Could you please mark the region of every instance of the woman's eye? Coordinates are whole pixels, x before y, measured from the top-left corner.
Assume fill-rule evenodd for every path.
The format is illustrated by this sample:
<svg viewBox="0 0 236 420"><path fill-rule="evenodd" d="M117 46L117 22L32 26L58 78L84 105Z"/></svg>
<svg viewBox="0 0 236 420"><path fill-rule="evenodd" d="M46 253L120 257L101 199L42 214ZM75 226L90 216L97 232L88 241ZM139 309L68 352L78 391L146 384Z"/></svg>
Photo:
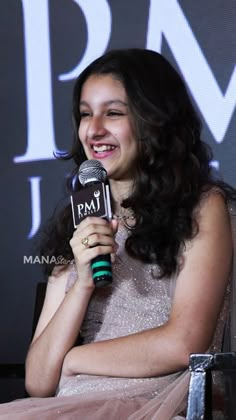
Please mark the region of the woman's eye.
<svg viewBox="0 0 236 420"><path fill-rule="evenodd" d="M120 116L125 115L120 111L109 111L108 110L107 115L112 117L113 116Z"/></svg>
<svg viewBox="0 0 236 420"><path fill-rule="evenodd" d="M90 115L89 112L83 111L84 112L80 112L80 117L81 119L84 118L88 117Z"/></svg>

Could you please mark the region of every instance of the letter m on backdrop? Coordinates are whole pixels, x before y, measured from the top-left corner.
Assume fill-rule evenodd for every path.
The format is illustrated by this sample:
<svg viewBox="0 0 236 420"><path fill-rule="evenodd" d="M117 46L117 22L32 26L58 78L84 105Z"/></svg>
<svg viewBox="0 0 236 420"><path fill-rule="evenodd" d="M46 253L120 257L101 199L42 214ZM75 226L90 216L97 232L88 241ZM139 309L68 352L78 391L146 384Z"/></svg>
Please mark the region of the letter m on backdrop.
<svg viewBox="0 0 236 420"><path fill-rule="evenodd" d="M170 0L166 1L160 0L150 0L150 6L146 48L161 52L162 36L164 35L186 82L207 124L215 139L218 143L222 142L226 132L235 108L236 98L236 67L231 76L225 93L222 92L193 33L185 16L177 0Z"/></svg>

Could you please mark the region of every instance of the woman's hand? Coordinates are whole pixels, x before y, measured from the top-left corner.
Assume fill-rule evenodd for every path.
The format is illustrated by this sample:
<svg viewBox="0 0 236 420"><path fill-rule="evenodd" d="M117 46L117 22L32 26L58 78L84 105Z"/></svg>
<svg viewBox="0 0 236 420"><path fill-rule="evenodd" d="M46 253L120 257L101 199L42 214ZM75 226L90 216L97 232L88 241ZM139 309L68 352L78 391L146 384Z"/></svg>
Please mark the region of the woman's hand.
<svg viewBox="0 0 236 420"><path fill-rule="evenodd" d="M93 278L92 280L91 261L92 259L100 255L112 254L116 252L117 245L115 241L114 236L117 230L118 224L117 220L108 221L104 219L96 217L88 217L81 222L75 231L70 241L70 243L74 256L77 270L79 277L79 281L74 284L79 284L79 287L84 286L91 288L94 288Z"/></svg>

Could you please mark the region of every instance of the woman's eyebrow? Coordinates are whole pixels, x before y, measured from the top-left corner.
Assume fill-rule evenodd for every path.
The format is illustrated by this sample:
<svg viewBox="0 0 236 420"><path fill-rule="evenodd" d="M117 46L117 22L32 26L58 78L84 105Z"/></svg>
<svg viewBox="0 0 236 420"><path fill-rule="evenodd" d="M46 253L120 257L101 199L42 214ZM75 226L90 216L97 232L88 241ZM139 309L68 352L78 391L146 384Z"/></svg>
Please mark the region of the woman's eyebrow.
<svg viewBox="0 0 236 420"><path fill-rule="evenodd" d="M116 104L116 103L126 106L128 106L128 103L119 99L112 99L114 100L106 101L105 100L105 104L108 105Z"/></svg>
<svg viewBox="0 0 236 420"><path fill-rule="evenodd" d="M119 104L127 107L128 105L128 103L119 99L111 99L113 100L106 101L102 104L106 105ZM81 105L88 106L90 105L84 100L81 100L80 103L80 107Z"/></svg>

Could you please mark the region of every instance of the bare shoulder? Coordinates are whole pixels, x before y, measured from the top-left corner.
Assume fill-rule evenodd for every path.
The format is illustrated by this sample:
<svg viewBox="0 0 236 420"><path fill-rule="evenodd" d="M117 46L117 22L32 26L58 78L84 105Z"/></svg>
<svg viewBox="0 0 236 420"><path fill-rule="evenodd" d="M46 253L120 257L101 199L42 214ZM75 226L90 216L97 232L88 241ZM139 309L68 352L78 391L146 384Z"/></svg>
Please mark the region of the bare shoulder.
<svg viewBox="0 0 236 420"><path fill-rule="evenodd" d="M190 259L193 257L195 261L206 261L206 268L213 260L216 267L221 260L223 266L228 266L228 262L230 261L232 252L232 234L231 229L230 216L225 197L222 191L217 189L213 189L204 195L203 195L198 207L196 209L195 216L198 226L198 232L194 238L188 243L186 248L185 257Z"/></svg>
<svg viewBox="0 0 236 420"><path fill-rule="evenodd" d="M213 189L207 193L203 195L200 203L195 212L195 216L198 226L199 231L197 236L199 240L204 236L208 235L205 240L216 239L219 235L223 235L231 244L231 231L230 216L228 208L224 194L221 190L217 189Z"/></svg>
<svg viewBox="0 0 236 420"><path fill-rule="evenodd" d="M224 215L228 218L229 213L224 193L223 191L217 188L212 188L211 190L203 194L199 205L200 214L202 214L205 212L213 211L218 212Z"/></svg>

